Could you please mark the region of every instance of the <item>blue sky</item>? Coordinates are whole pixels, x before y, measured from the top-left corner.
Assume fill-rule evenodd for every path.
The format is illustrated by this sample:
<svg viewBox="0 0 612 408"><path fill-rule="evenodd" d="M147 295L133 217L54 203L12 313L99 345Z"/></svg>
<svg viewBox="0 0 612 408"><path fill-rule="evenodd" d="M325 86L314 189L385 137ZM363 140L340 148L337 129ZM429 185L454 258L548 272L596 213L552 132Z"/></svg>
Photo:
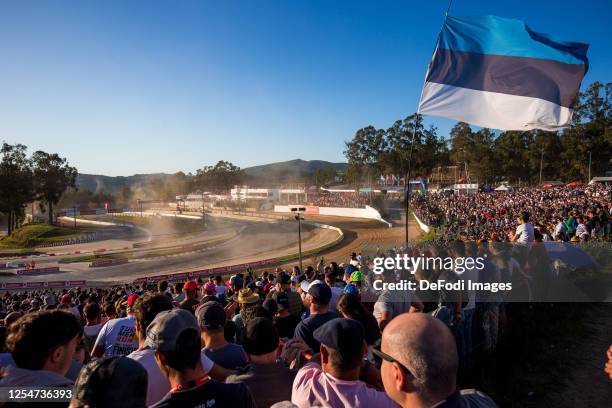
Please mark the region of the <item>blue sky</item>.
<svg viewBox="0 0 612 408"><path fill-rule="evenodd" d="M416 110L422 82L448 2L444 1L253 0L185 1L5 1L0 3L0 140L63 154L81 172L124 176L136 173L191 171L224 158L242 167L297 158L343 161L343 147L358 128L369 125L386 127ZM607 1L519 1L497 2L455 0L450 13L454 15L492 14L522 19L536 31L549 33L560 39L590 43L590 70L583 83L612 80L611 2ZM426 119L447 136L453 121L431 117Z"/></svg>

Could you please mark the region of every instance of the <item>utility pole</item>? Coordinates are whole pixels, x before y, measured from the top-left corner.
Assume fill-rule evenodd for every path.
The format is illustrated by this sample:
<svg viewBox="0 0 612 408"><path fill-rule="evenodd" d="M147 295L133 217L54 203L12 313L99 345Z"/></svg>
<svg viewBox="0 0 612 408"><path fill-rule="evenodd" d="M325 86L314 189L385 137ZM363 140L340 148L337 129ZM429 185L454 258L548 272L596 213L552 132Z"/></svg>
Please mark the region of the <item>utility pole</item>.
<svg viewBox="0 0 612 408"><path fill-rule="evenodd" d="M591 151L589 151L589 157L588 172L588 176L587 185L591 180Z"/></svg>
<svg viewBox="0 0 612 408"><path fill-rule="evenodd" d="M73 207L73 213L74 227L75 232L77 228L76 209L77 209L76 205L74 206Z"/></svg>
<svg viewBox="0 0 612 408"><path fill-rule="evenodd" d="M205 219L204 199L204 193L202 190L201 194L202 198L202 216L203 226L205 229L206 224Z"/></svg>
<svg viewBox="0 0 612 408"><path fill-rule="evenodd" d="M299 260L299 264L300 270L303 274L302 254L301 237L301 221L305 219L300 215L307 210L306 209L305 207L293 207L292 206L291 211L296 213L298 214L294 217L298 222L298 238Z"/></svg>
<svg viewBox="0 0 612 408"><path fill-rule="evenodd" d="M543 160L544 150L544 146L542 146L541 153L540 168L539 177L539 181L540 187L542 184L543 166Z"/></svg>

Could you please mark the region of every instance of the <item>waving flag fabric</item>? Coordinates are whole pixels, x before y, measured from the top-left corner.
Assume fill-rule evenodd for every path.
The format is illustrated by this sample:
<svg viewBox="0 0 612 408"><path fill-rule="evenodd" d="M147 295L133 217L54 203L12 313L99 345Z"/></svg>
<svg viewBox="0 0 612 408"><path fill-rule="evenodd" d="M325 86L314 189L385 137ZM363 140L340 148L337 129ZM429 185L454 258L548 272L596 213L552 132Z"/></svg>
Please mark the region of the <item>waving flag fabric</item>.
<svg viewBox="0 0 612 408"><path fill-rule="evenodd" d="M506 130L525 130L534 129L555 130L569 125L572 115L572 107L588 67L587 44L559 41L545 34L533 32L523 21L492 16L456 17L448 16L446 20L427 74L419 106L419 113L447 117L480 126Z"/></svg>

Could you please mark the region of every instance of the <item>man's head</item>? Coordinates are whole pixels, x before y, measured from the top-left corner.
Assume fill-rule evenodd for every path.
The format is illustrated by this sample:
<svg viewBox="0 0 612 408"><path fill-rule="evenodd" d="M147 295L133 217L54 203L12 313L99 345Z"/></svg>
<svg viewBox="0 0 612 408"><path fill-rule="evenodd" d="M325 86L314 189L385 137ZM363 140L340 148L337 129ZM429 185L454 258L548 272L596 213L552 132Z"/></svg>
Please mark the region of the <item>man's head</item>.
<svg viewBox="0 0 612 408"><path fill-rule="evenodd" d="M381 350L384 354L379 354L382 358L381 374L385 390L390 397L400 405L405 406L410 404L430 406L447 398L456 390L456 378L458 367L458 357L454 337L446 325L438 319L427 314L416 313L414 314L401 314L395 318L386 326L382 336Z"/></svg>
<svg viewBox="0 0 612 408"><path fill-rule="evenodd" d="M232 275L229 280L230 286L232 290L233 291L237 293L238 291L244 287L244 280L239 274L237 275Z"/></svg>
<svg viewBox="0 0 612 408"><path fill-rule="evenodd" d="M185 294L186 297L190 299L195 299L197 296L198 287L198 283L195 281L190 280L186 282L185 282L183 286L183 290Z"/></svg>
<svg viewBox="0 0 612 408"><path fill-rule="evenodd" d="M361 323L355 320L341 318L337 318L329 321L314 331L313 335L316 340L321 343L320 349L321 355L321 363L324 371L342 379L349 379L356 376L354 379L358 379L363 357L366 351L365 336L363 327Z"/></svg>
<svg viewBox="0 0 612 408"><path fill-rule="evenodd" d="M291 283L291 279L290 275L285 272L281 272L277 275L276 286L277 291L280 291L289 287Z"/></svg>
<svg viewBox="0 0 612 408"><path fill-rule="evenodd" d="M33 370L48 370L64 376L69 368L77 345L82 337L82 329L75 316L71 313L59 310L35 312L25 315L10 326L6 342L15 362L18 367Z"/></svg>
<svg viewBox="0 0 612 408"><path fill-rule="evenodd" d="M518 215L517 220L519 224L527 223L529 220L529 214L527 211L523 211Z"/></svg>
<svg viewBox="0 0 612 408"><path fill-rule="evenodd" d="M81 370L75 385L73 398L70 403L70 408L94 407L141 408L146 407L147 386L148 380L146 371L142 365L128 357L112 357L110 358L93 360Z"/></svg>
<svg viewBox="0 0 612 408"><path fill-rule="evenodd" d="M324 312L328 307L332 296L331 289L328 285L321 281L313 281L308 285L306 298L306 302L310 307L316 311L320 312Z"/></svg>
<svg viewBox="0 0 612 408"><path fill-rule="evenodd" d="M100 322L101 308L98 303L90 302L85 305L83 309L83 314L88 324L96 324Z"/></svg>
<svg viewBox="0 0 612 408"><path fill-rule="evenodd" d="M215 301L211 301L205 303L197 308L195 313L199 326L203 333L206 333L210 335L217 333L223 335L226 322L226 313L221 303Z"/></svg>
<svg viewBox="0 0 612 408"><path fill-rule="evenodd" d="M146 337L146 330L158 313L166 310L170 310L173 308L171 300L166 295L159 293L154 295L150 294L147 294L135 300L133 307L133 312L136 323L136 330L139 339L144 340Z"/></svg>
<svg viewBox="0 0 612 408"><path fill-rule="evenodd" d="M201 340L197 321L193 313L183 309L178 308L159 312L147 329L146 345L154 350L156 361L161 370L167 378L186 371L195 369L200 362L201 354Z"/></svg>
<svg viewBox="0 0 612 408"><path fill-rule="evenodd" d="M276 353L279 343L279 336L271 319L260 317L256 317L248 322L245 329L245 334L244 347L251 360L256 363L274 363L276 359Z"/></svg>

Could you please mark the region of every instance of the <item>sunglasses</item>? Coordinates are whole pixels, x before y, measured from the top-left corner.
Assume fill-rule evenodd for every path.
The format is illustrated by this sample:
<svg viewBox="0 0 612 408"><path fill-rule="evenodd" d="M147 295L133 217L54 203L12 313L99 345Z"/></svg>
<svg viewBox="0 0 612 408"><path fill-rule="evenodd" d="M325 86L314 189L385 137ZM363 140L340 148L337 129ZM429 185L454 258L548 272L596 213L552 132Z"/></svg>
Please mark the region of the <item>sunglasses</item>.
<svg viewBox="0 0 612 408"><path fill-rule="evenodd" d="M384 360L390 363L396 363L402 370L408 374L412 375L411 371L404 365L400 362L391 356L385 353L380 350L372 348L372 353Z"/></svg>

